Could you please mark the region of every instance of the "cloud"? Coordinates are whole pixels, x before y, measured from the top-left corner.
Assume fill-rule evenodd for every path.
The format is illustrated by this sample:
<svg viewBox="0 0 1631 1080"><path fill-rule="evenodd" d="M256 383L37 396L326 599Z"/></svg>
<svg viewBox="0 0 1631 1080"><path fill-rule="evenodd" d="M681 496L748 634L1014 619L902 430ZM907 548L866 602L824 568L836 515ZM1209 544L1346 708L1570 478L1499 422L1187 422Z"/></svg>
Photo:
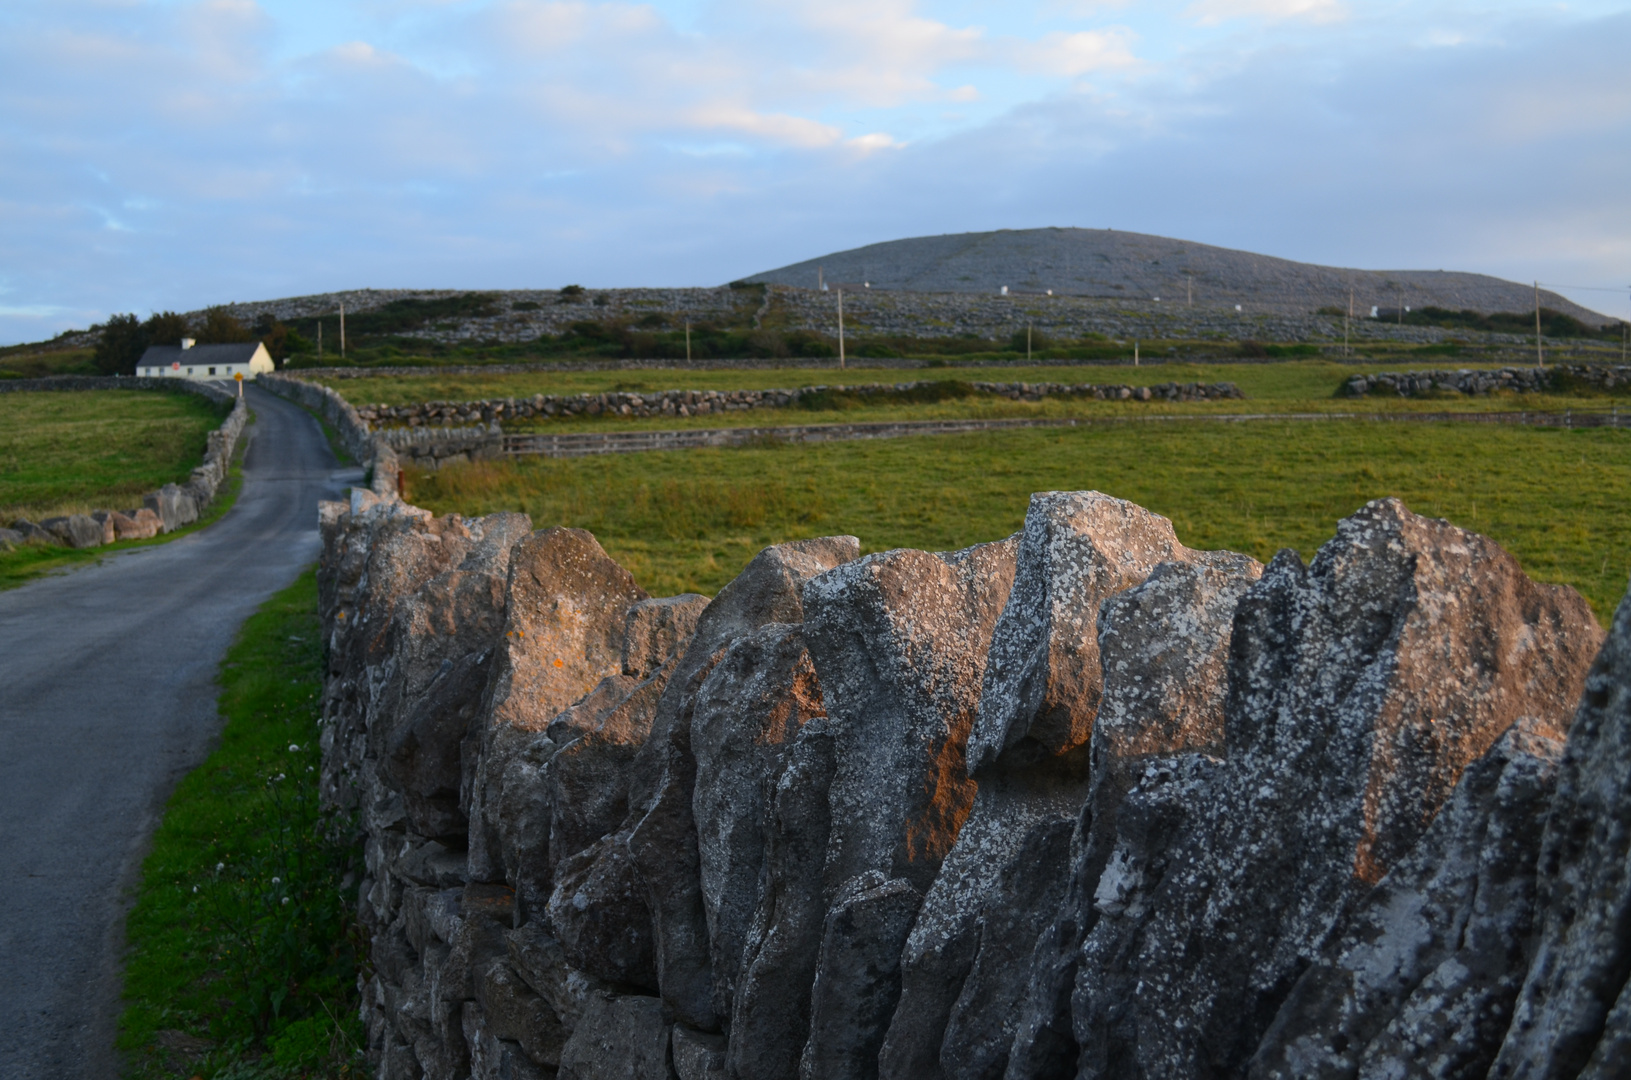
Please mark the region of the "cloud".
<svg viewBox="0 0 1631 1080"><path fill-rule="evenodd" d="M1099 70L1130 68L1138 63L1131 50L1134 34L1126 27L1115 27L1103 31L1051 32L1035 42L1027 42L1017 46L1023 66L1056 75L1075 77Z"/></svg>
<svg viewBox="0 0 1631 1080"><path fill-rule="evenodd" d="M1197 0L1185 10L1185 15L1207 26L1232 19L1251 18L1277 20L1301 19L1317 22L1329 22L1341 20L1347 16L1347 8L1336 0Z"/></svg>
<svg viewBox="0 0 1631 1080"><path fill-rule="evenodd" d="M686 117L693 126L711 129L724 129L798 147L811 148L830 146L842 139L842 131L835 126L792 115L758 113L745 107L732 105L709 105L694 110Z"/></svg>

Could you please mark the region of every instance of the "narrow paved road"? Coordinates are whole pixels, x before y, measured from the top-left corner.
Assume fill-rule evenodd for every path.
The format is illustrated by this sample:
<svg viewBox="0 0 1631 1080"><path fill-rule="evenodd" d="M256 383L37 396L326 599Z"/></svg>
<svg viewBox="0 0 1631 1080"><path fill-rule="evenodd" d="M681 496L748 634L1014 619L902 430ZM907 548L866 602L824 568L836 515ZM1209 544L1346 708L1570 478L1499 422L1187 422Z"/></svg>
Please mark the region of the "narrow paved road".
<svg viewBox="0 0 1631 1080"><path fill-rule="evenodd" d="M250 388L254 413L242 490L235 507L215 525L173 542L117 555L91 567L0 594L0 1043L0 1078L114 1078L122 926L126 899L164 800L182 775L203 760L219 728L214 679L225 650L246 616L318 557L317 501L337 496L356 474L340 473L316 420L289 402Z"/></svg>

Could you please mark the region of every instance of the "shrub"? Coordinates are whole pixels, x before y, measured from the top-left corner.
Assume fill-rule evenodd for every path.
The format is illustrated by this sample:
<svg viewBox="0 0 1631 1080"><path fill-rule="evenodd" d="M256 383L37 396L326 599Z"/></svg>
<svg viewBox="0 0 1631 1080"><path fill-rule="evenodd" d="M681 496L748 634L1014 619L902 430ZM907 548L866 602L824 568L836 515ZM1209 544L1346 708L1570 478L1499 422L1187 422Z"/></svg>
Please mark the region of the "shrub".
<svg viewBox="0 0 1631 1080"><path fill-rule="evenodd" d="M147 347L147 338L139 319L133 314L111 316L101 329L101 334L94 351L94 363L99 372L106 375L122 374L126 375L135 374L137 362Z"/></svg>
<svg viewBox="0 0 1631 1080"><path fill-rule="evenodd" d="M244 343L255 340L249 329L242 322L223 307L215 306L206 310L204 322L197 335L200 343Z"/></svg>
<svg viewBox="0 0 1631 1080"><path fill-rule="evenodd" d="M151 315L143 325L147 345L179 345L182 339L191 333L191 329L185 317L175 312L167 311Z"/></svg>

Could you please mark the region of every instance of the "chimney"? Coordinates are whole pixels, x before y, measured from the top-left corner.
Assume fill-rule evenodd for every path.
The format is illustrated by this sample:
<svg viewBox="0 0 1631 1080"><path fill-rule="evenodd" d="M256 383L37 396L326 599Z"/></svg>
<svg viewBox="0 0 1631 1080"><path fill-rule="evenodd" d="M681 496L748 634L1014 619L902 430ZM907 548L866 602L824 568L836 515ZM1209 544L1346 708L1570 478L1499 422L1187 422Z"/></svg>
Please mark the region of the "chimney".
<svg viewBox="0 0 1631 1080"><path fill-rule="evenodd" d="M181 338L180 347L184 350L192 348L196 343L196 339L188 337Z"/></svg>

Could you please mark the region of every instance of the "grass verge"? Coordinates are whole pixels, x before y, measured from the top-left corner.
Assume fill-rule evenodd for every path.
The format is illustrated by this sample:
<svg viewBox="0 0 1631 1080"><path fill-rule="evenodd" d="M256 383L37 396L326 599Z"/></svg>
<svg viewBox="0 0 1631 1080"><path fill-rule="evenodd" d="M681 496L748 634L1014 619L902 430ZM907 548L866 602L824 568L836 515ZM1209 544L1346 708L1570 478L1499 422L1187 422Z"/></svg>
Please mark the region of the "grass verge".
<svg viewBox="0 0 1631 1080"><path fill-rule="evenodd" d="M560 523L587 528L654 593L716 592L766 543L834 533L855 533L869 552L903 546L943 551L1006 536L1020 528L1031 491L1097 489L1134 501L1173 519L1180 539L1193 547L1234 549L1267 561L1278 548L1295 548L1307 559L1334 533L1335 523L1370 499L1394 494L1419 513L1442 517L1497 539L1539 580L1572 585L1605 620L1624 590L1631 559L1622 539L1631 532L1631 505L1619 494L1631 489L1631 431L1416 423L1262 421L1249 424L1135 425L1010 431L839 443L483 462L407 474L407 498L439 513L528 512L537 528Z"/></svg>
<svg viewBox="0 0 1631 1080"><path fill-rule="evenodd" d="M219 708L226 721L217 750L179 785L156 832L127 925L126 1008L120 1023L119 1045L134 1077L273 1078L362 1076L362 1033L357 1017L356 976L362 953L353 921L360 849L349 842L351 824L325 815L318 806L319 708L323 654L316 605L315 571L310 569L248 619L222 665Z"/></svg>

